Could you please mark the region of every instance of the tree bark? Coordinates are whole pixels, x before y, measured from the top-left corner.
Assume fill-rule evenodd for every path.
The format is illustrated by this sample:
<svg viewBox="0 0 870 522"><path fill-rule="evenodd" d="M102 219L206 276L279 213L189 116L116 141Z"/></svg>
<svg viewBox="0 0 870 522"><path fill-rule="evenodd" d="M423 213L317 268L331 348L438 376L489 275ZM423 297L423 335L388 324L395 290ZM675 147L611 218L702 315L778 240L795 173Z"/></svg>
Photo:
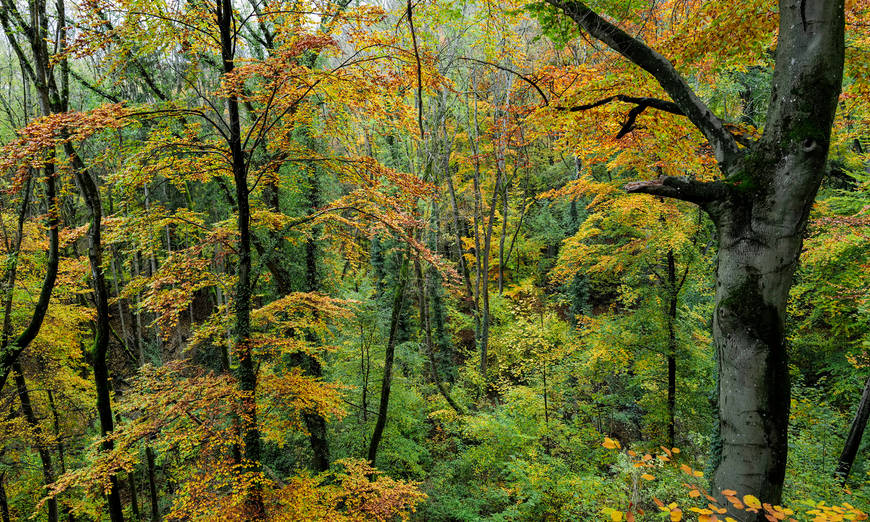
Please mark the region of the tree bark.
<svg viewBox="0 0 870 522"><path fill-rule="evenodd" d="M505 250L505 242L507 231L509 212L509 193L510 181L503 186L502 195L502 223L501 232L499 240L499 249L498 253L499 259L498 284L498 294L500 297L503 293L504 282Z"/></svg>
<svg viewBox="0 0 870 522"><path fill-rule="evenodd" d="M48 159L43 165L43 171L45 178L45 194L49 244L46 270L39 297L33 311L29 324L11 343L4 342L0 351L0 391L5 384L13 364L21 354L39 333L47 311L58 272L59 263L58 216L56 171L54 161L54 150L50 150ZM42 111L45 116L50 115L52 110L49 101L47 92L39 89L39 98ZM5 313L9 313L10 300ZM20 228L24 216L20 217ZM7 38L11 37L7 29Z"/></svg>
<svg viewBox="0 0 870 522"><path fill-rule="evenodd" d="M463 230L468 236L468 230L467 223L460 219L456 195L449 166L449 158L445 160L445 167L444 172L450 198L453 222L457 245L459 264L468 296L476 306L475 293L472 287L468 267L464 255L466 251L463 246L462 237ZM460 222L464 224L460 228Z"/></svg>
<svg viewBox="0 0 870 522"><path fill-rule="evenodd" d="M480 271L482 279L482 286L481 291L483 304L481 318L480 363L480 371L482 379L486 381L490 318L489 285L489 260L491 247L492 233L495 217L495 213L502 177L500 168L496 175L495 185L490 203L490 209L487 221L483 248L481 253L482 267Z"/></svg>
<svg viewBox="0 0 870 522"><path fill-rule="evenodd" d="M52 416L54 436L56 441L58 454L60 476L66 473L66 465L64 444L62 440L62 435L60 427L59 415L55 404L53 392L49 389L47 392L48 403L51 410ZM64 504L62 511L67 517L68 522L75 522L75 517L68 504Z"/></svg>
<svg viewBox="0 0 870 522"><path fill-rule="evenodd" d="M464 411L449 394L440 377L434 353L434 345L432 333L432 327L429 312L428 296L426 291L427 285L426 277L423 272L419 260L415 259L414 262L418 285L418 293L420 316L420 321L424 334L425 349L430 368L431 378L439 391L453 410L460 415L464 415Z"/></svg>
<svg viewBox="0 0 870 522"><path fill-rule="evenodd" d="M309 441L313 452L312 466L314 470L322 472L328 470L330 465L330 456L328 442L326 435L326 422L323 416L316 412L306 412L302 415L309 435ZM306 291L314 292L319 290L320 280L317 265L317 246L316 237L308 237L306 243ZM319 360L308 354L302 354L302 368L309 375L317 379L323 378L323 371ZM312 213L320 206L320 197L317 177L310 170L309 181L309 205ZM308 342L316 342L315 336L308 334Z"/></svg>
<svg viewBox="0 0 870 522"><path fill-rule="evenodd" d="M842 452L839 458L836 474L839 478L842 484L845 485L858 451L860 447L862 438L870 413L870 377L865 384L861 399L854 418Z"/></svg>

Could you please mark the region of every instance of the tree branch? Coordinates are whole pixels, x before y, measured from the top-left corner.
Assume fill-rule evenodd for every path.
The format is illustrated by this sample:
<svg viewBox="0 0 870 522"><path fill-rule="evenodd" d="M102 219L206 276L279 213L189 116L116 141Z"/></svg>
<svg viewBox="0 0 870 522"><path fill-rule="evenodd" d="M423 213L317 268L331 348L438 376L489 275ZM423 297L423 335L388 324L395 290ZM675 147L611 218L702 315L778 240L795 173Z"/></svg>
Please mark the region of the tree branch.
<svg viewBox="0 0 870 522"><path fill-rule="evenodd" d="M620 101L628 103L632 103L636 105L628 114L625 122L616 137L618 139L623 137L634 129L636 118L645 110L649 107L673 114L684 116L686 115L675 102L649 97L638 97L623 95L615 95L587 104L567 107L563 106L556 107L557 110L572 112L588 110L615 101Z"/></svg>
<svg viewBox="0 0 870 522"><path fill-rule="evenodd" d="M583 29L652 75L671 98L675 104L705 136L713 148L717 161L721 164L732 164L741 154L732 135L725 129L723 124L697 96L668 59L606 20L590 9L583 2L576 0L545 0L551 5L561 10Z"/></svg>
<svg viewBox="0 0 870 522"><path fill-rule="evenodd" d="M701 182L684 177L662 176L654 180L638 181L625 184L623 189L629 193L641 193L687 201L703 206L708 203L724 199L730 192L731 187L721 181L707 182Z"/></svg>
<svg viewBox="0 0 870 522"><path fill-rule="evenodd" d="M542 99L543 106L549 105L549 102L548 98L539 85L531 78L513 69L491 62L469 57L458 57L457 59L464 61L468 61L484 65L488 65L516 76L533 87L538 93Z"/></svg>
<svg viewBox="0 0 870 522"><path fill-rule="evenodd" d="M417 90L418 123L421 139L425 139L425 134L423 124L423 96L422 73L422 69L420 56L418 48L416 34L412 16L412 2L409 0L407 2L407 16L411 34L414 54L416 62Z"/></svg>

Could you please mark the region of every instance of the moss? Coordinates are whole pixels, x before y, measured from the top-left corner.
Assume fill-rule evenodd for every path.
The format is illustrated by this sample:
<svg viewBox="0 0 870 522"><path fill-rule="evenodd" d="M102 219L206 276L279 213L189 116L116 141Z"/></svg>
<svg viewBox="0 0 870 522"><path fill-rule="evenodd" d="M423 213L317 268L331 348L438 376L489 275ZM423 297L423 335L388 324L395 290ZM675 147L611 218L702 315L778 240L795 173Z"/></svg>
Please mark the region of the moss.
<svg viewBox="0 0 870 522"><path fill-rule="evenodd" d="M747 169L741 168L734 173L728 176L725 181L733 185L737 189L742 192L751 192L758 188L758 181Z"/></svg>
<svg viewBox="0 0 870 522"><path fill-rule="evenodd" d="M786 137L789 144L798 143L802 143L806 140L811 139L817 141L824 141L825 131L815 122L810 118L800 118L787 130Z"/></svg>
<svg viewBox="0 0 870 522"><path fill-rule="evenodd" d="M752 192L756 190L760 187L759 181L760 177L759 173L764 171L768 164L763 158L761 154L753 151L746 154L736 169L725 178L725 181L731 184L741 192Z"/></svg>
<svg viewBox="0 0 870 522"><path fill-rule="evenodd" d="M723 307L732 313L740 321L753 330L760 340L771 347L779 346L782 342L782 326L778 310L773 306L766 303L759 290L760 274L754 270L748 270L745 278L741 284L720 301L718 308Z"/></svg>

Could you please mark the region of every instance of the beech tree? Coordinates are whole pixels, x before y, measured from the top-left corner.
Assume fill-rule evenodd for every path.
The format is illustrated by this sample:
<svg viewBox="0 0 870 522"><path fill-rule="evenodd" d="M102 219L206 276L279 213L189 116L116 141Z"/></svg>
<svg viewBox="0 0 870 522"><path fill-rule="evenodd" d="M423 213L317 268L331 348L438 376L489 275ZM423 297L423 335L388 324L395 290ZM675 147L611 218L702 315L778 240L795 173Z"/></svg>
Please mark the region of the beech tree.
<svg viewBox="0 0 870 522"><path fill-rule="evenodd" d="M714 489L756 494L763 502L778 503L781 497L787 456L790 397L787 348L784 333L786 302L798 261L810 208L824 176L832 126L842 81L844 57L844 6L842 0L780 0L779 5L779 33L767 122L761 137L743 146L693 90L671 61L579 1L547 0L581 28L653 76L671 100L637 100L635 116L648 107L683 115L702 132L712 149L723 179L707 182L672 176L626 184L625 191L683 200L697 204L707 212L716 225L719 243L713 330L718 360L719 427L723 445L713 476ZM748 519L757 515L742 513Z"/></svg>

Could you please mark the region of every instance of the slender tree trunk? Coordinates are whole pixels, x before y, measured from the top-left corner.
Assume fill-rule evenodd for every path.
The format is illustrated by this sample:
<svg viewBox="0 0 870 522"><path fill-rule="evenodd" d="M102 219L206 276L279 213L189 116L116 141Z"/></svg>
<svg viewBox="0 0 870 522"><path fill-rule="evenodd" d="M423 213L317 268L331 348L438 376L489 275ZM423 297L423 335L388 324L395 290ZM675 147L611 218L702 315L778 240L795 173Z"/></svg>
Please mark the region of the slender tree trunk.
<svg viewBox="0 0 870 522"><path fill-rule="evenodd" d="M544 438L544 445L547 455L550 456L552 452L552 443L549 432L549 408L548 393L547 370L547 362L542 362L541 368L542 376L543 392L545 427L547 433Z"/></svg>
<svg viewBox="0 0 870 522"><path fill-rule="evenodd" d="M7 494L5 488L5 481L6 473L0 473L0 519L3 522L11 522L10 510L9 509Z"/></svg>
<svg viewBox="0 0 870 522"><path fill-rule="evenodd" d="M309 435L309 439L313 454L312 467L317 471L328 471L330 464L329 448L326 433L326 422L323 416L315 412L306 412L302 415ZM320 280L317 265L317 248L316 237L309 237L306 242L306 291L314 292L319 290ZM323 371L319 360L309 354L302 354L302 367L308 375L318 379L323 378ZM320 205L320 198L317 177L310 170L309 181L309 206L313 213ZM308 337L309 342L316 342L316 338L309 332Z"/></svg>
<svg viewBox="0 0 870 522"><path fill-rule="evenodd" d="M140 521L141 517L139 509L137 486L135 476L135 466L127 474L127 480L130 491L130 504L133 520ZM116 414L116 421L119 426L122 422L120 414Z"/></svg>
<svg viewBox="0 0 870 522"><path fill-rule="evenodd" d="M426 276L423 272L419 260L415 259L414 263L418 284L418 294L420 314L420 322L424 332L426 352L429 363L431 376L434 383L441 394L456 413L464 415L464 411L453 399L445 387L440 377L434 353L434 344L432 336L432 329L429 311L429 306L426 289L427 285Z"/></svg>
<svg viewBox="0 0 870 522"><path fill-rule="evenodd" d="M368 396L369 357L369 350L367 342L365 338L362 324L360 324L360 374L362 378L361 403L361 412L363 425L367 422Z"/></svg>
<svg viewBox="0 0 870 522"><path fill-rule="evenodd" d="M110 248L110 265L112 272L113 289L115 294L119 320L121 328L121 333L122 343L126 348L129 337L127 330L125 315L122 299L120 295L119 282L119 270L117 269L116 258L117 256L114 248Z"/></svg>
<svg viewBox="0 0 870 522"><path fill-rule="evenodd" d="M841 454L839 458L836 474L840 479L844 486L861 444L862 437L867 423L870 416L870 377L865 384L860 402L851 426Z"/></svg>
<svg viewBox="0 0 870 522"><path fill-rule="evenodd" d="M481 290L483 306L481 317L480 364L480 371L482 378L486 381L490 317L489 288L489 260L491 248L492 233L499 190L502 178L501 170L499 169L496 175L495 185L492 198L484 236L484 245L481 253L482 263L482 286Z"/></svg>
<svg viewBox="0 0 870 522"><path fill-rule="evenodd" d="M145 449L146 457L146 462L148 474L149 491L149 495L151 511L151 522L158 522L161 520L158 501L158 497L156 484L155 457L152 449L149 444Z"/></svg>
<svg viewBox="0 0 870 522"><path fill-rule="evenodd" d="M47 392L48 402L52 415L53 429L57 447L60 472L60 476L67 472L65 456L65 448L62 437L60 426L59 416L52 391L49 389ZM68 504L64 504L61 510L66 516L68 522L75 522L75 517Z"/></svg>
<svg viewBox="0 0 870 522"><path fill-rule="evenodd" d="M678 287L674 254L673 250L669 250L667 255L668 299L667 321L668 337L667 353L668 383L667 408L668 414L668 447L674 447L675 435L675 412L676 390L676 361L677 345L676 332Z"/></svg>
<svg viewBox="0 0 870 522"><path fill-rule="evenodd" d="M4 331L5 340L0 351L0 366L2 370L0 377L0 390L4 386L13 364L21 353L39 333L46 314L56 279L59 265L58 217L56 195L56 174L52 156L49 162L45 163L43 169L45 176L45 195L48 218L48 232L49 240L48 257L46 271L39 297L28 325L22 333L10 343L11 331ZM6 304L5 315L10 314L11 297ZM12 291L10 285L8 292Z"/></svg>
<svg viewBox="0 0 870 522"><path fill-rule="evenodd" d="M31 429L34 437L34 441L42 466L43 481L46 486L52 484L55 479L51 453L45 444L43 431L33 409L29 393L27 389L20 361L16 360L13 364L13 379L15 383L24 418ZM47 503L47 514L49 522L58 522L57 498L51 497Z"/></svg>
<svg viewBox="0 0 870 522"><path fill-rule="evenodd" d="M18 217L16 233L10 254L14 254L11 264L8 268L7 279L4 285L3 308L2 340L0 348L6 354L12 329L11 318L13 296L16 284L18 261L23 235L23 227L31 194L32 181L28 178L24 191ZM35 439L35 443L42 465L43 479L46 486L54 482L54 473L50 451L46 448L41 426L33 410L31 400L26 385L20 360L17 356L11 360L11 366L23 416L31 429ZM58 522L57 501L52 496L47 503L48 518L49 522ZM48 207L52 203L47 202Z"/></svg>
<svg viewBox="0 0 870 522"><path fill-rule="evenodd" d="M473 220L473 229L475 263L474 303L475 317L475 339L481 354L480 368L485 368L486 360L485 348L482 341L481 285L482 279L482 261L480 236L482 215L482 204L480 176L480 161L477 143L479 136L477 93L476 85L473 90L474 97L474 105L473 122L469 121L473 137L470 143L473 155L473 193L474 197ZM481 372L484 378L485 374Z"/></svg>
<svg viewBox="0 0 870 522"><path fill-rule="evenodd" d="M250 311L251 307L251 244L249 191L247 181L248 166L242 146L242 139L238 97L232 93L226 100L229 122L228 144L230 149L237 207L237 222L239 234L236 295L234 301L237 368L236 375L242 393L241 408L244 413L241 417L241 427L244 450L242 468L247 473L256 474L260 472L261 446L256 407L256 392L257 382L255 365L250 341L251 333ZM232 4L230 0L220 0L216 10L221 46L224 74L230 74L234 71L235 36ZM251 482L247 492L246 507L251 518L265 517L260 482L255 480Z"/></svg>
<svg viewBox="0 0 870 522"><path fill-rule="evenodd" d="M475 298L475 293L472 287L470 276L465 257L466 250L463 248L462 234L463 229L468 236L467 226L460 228L460 222L464 223L461 219L459 214L456 195L451 174L449 170L449 163L445 161L448 165L445 168L445 177L451 202L452 218L459 257L459 263L468 296L473 302Z"/></svg>
<svg viewBox="0 0 870 522"><path fill-rule="evenodd" d="M373 466L376 464L376 456L383 432L386 424L392 379L392 372L396 341L401 314L403 306L405 289L408 277L408 254L402 254L401 267L394 295L391 317L389 335L385 353L384 371L382 381L378 416L368 450L368 459Z"/></svg>
<svg viewBox="0 0 870 522"><path fill-rule="evenodd" d="M89 244L88 255L91 270L92 284L97 315L95 329L95 337L92 351L94 376L97 398L97 408L100 424L101 437L105 437L114 430L107 360L110 331L109 316L108 291L102 266L103 246L101 242L102 206L98 187L71 144L66 143L64 147L75 171L76 180L91 215L91 221L88 233ZM111 522L123 522L123 512L119 492L118 478L114 474L111 478L111 488L107 494ZM100 449L109 453L114 447L112 439L104 439Z"/></svg>
<svg viewBox="0 0 870 522"><path fill-rule="evenodd" d="M499 254L498 289L499 296L503 295L504 279L504 269L506 260L505 255L505 241L507 233L508 218L509 212L509 183L506 183L502 191L502 223L501 232L499 240Z"/></svg>

